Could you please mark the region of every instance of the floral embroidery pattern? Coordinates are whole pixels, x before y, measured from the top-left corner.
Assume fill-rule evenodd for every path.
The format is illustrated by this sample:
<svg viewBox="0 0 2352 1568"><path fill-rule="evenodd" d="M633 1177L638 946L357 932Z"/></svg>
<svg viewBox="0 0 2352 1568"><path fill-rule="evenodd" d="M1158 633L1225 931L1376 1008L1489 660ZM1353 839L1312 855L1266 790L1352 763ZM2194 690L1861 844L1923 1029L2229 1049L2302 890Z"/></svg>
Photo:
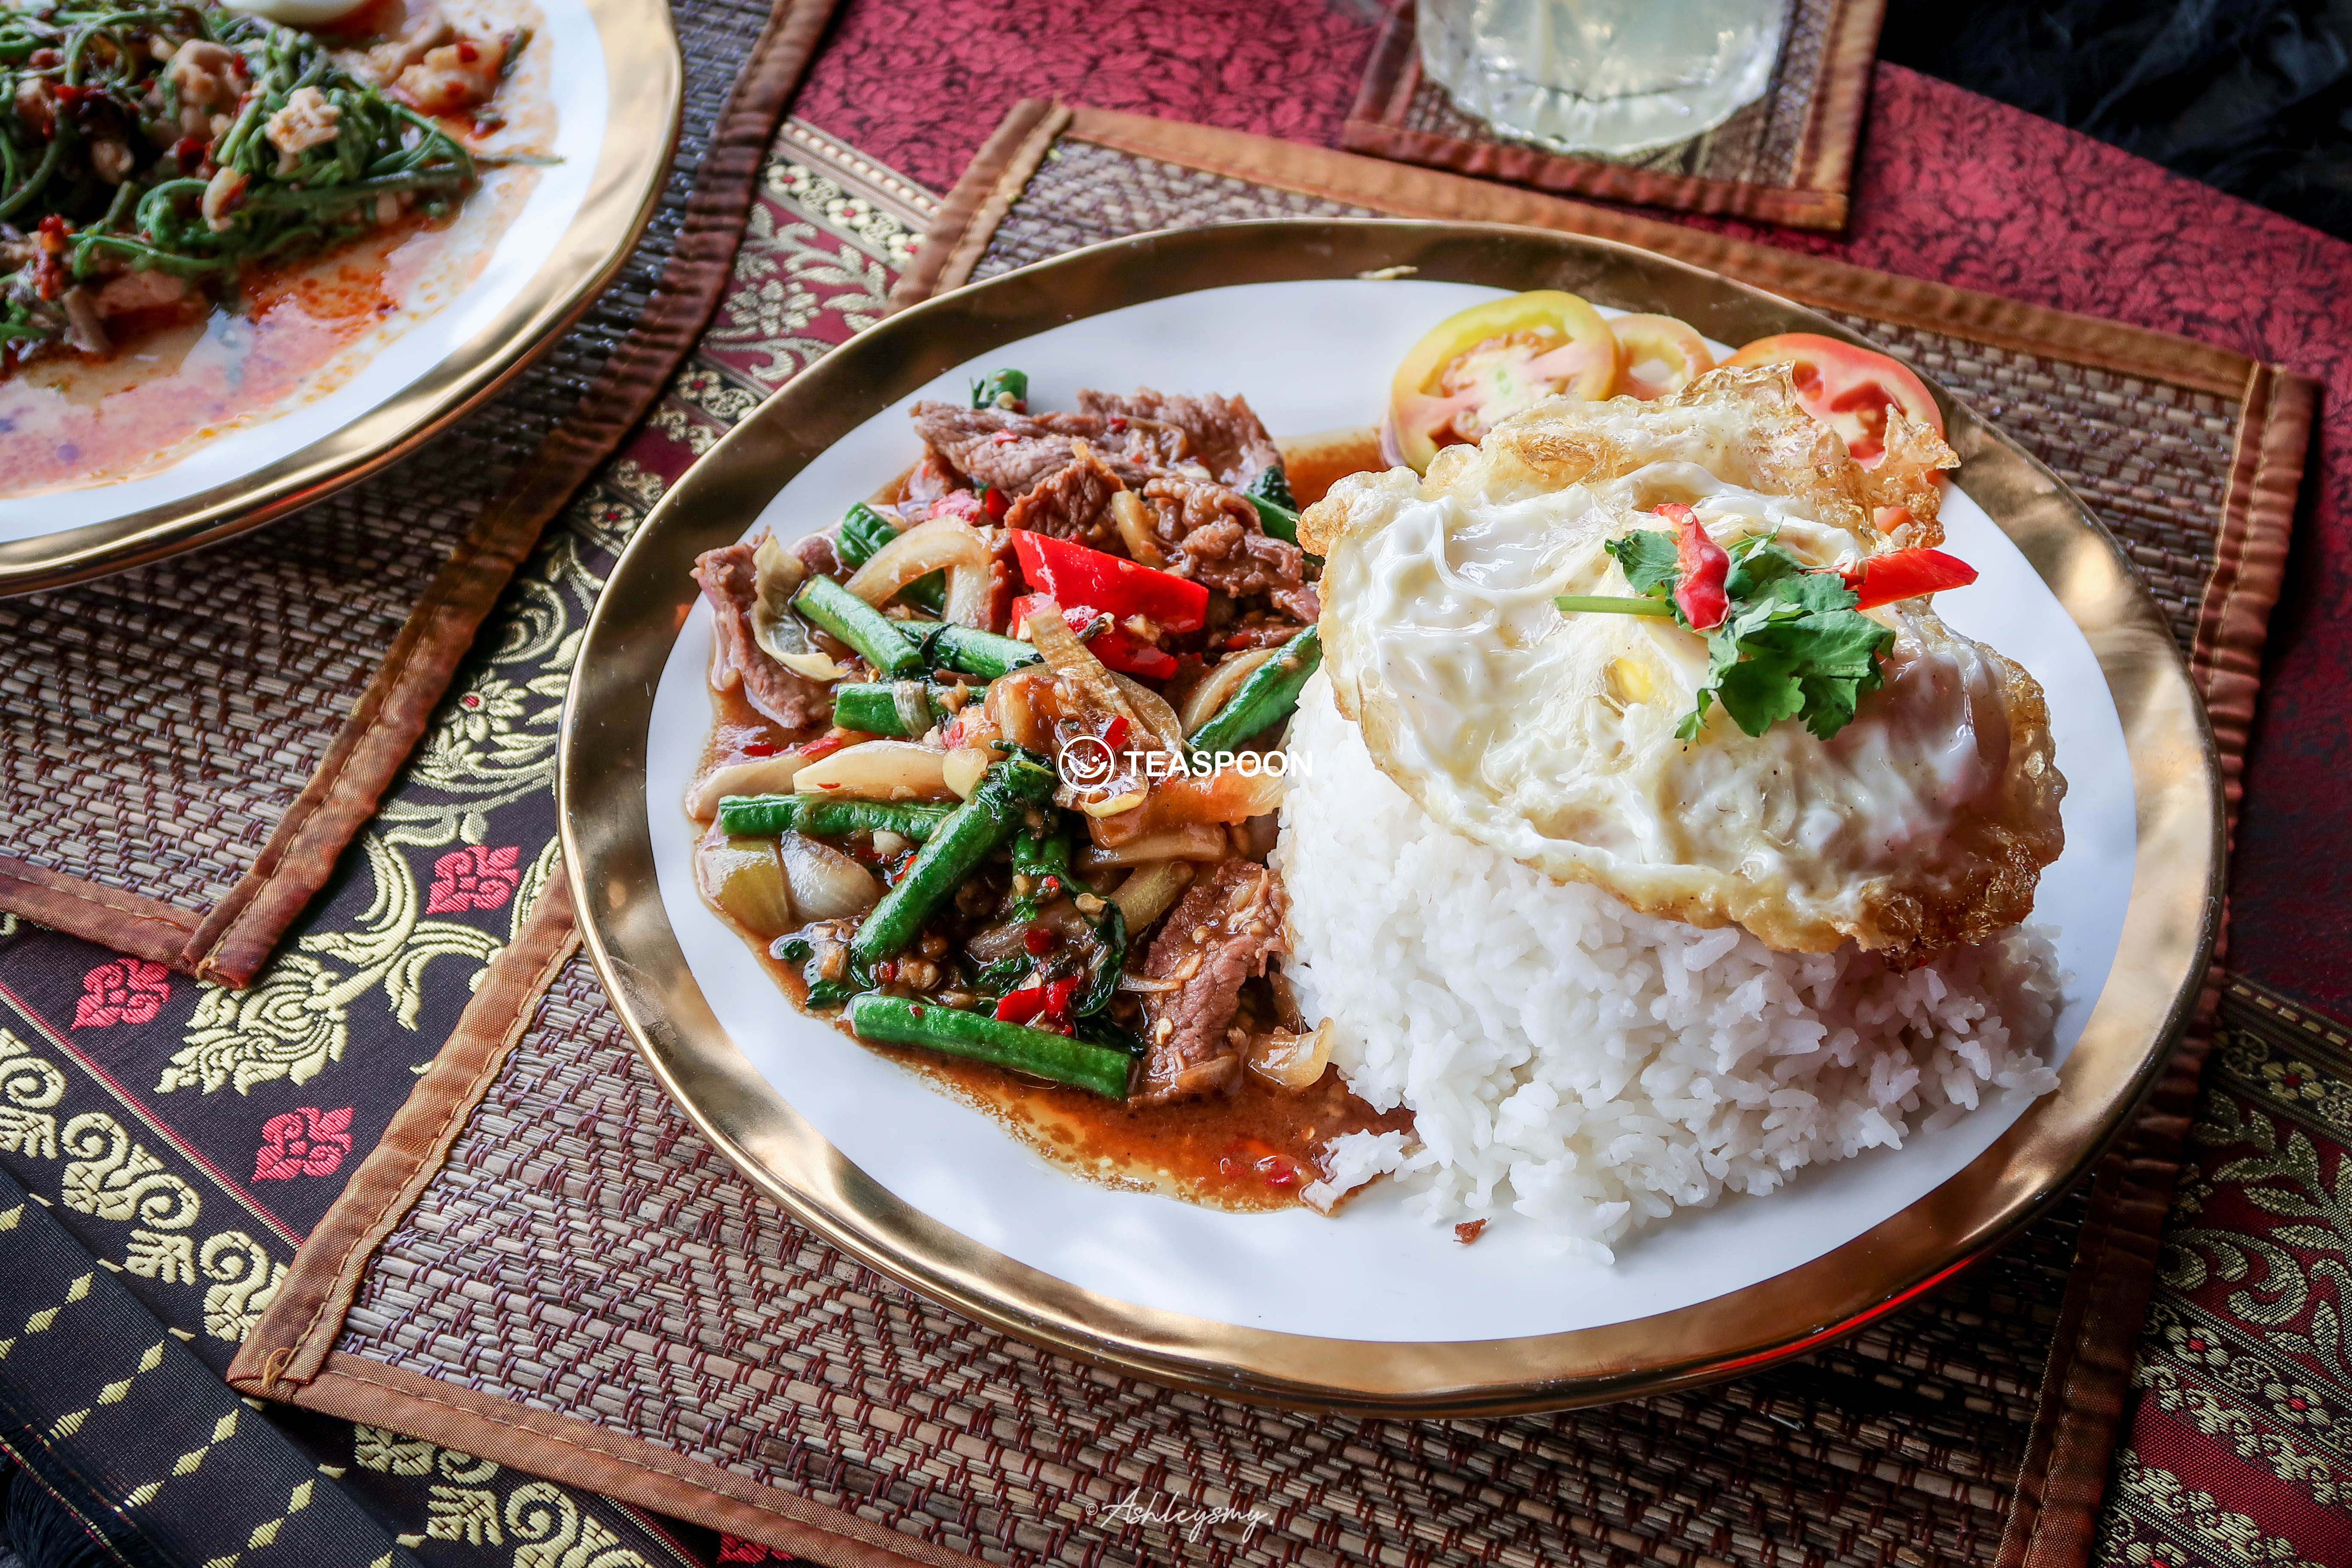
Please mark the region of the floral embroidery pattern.
<svg viewBox="0 0 2352 1568"><path fill-rule="evenodd" d="M193 1086L207 1094L230 1086L244 1094L257 1084L281 1079L302 1084L341 1058L349 1039L349 1009L357 999L382 985L395 1020L413 1031L423 1002L422 975L435 958L457 955L486 966L505 943L499 937L467 925L423 920L419 894L406 861L377 836L362 840L375 882L374 896L356 931L307 934L251 988L241 992L206 984L179 1050L170 1057L155 1089L164 1094ZM327 960L351 967L339 972Z"/></svg>
<svg viewBox="0 0 2352 1568"><path fill-rule="evenodd" d="M348 1106L330 1111L306 1106L271 1117L263 1123L254 1172L255 1180L330 1175L339 1169L352 1142L350 1128L354 1108Z"/></svg>
<svg viewBox="0 0 2352 1568"><path fill-rule="evenodd" d="M503 907L514 891L519 879L519 847L488 847L475 845L437 858L434 864L434 879L427 891L426 913L461 912L468 910L491 910Z"/></svg>
<svg viewBox="0 0 2352 1568"><path fill-rule="evenodd" d="M2164 1244L2160 1281L2133 1373L2143 1397L2133 1415L2102 1520L2101 1563L2135 1568L2343 1562L2352 1549L2352 1373L2345 1342L2346 1313L2352 1310L2352 1064L2298 1029L2294 1009L2268 1004L2224 1009L2232 1025L2218 1036ZM2181 1479L2234 1461L2268 1473L2267 1489L2231 1488L2229 1508Z"/></svg>
<svg viewBox="0 0 2352 1568"><path fill-rule="evenodd" d="M83 978L84 994L77 1000L74 1028L147 1024L157 1016L169 993L169 973L163 964L132 958L125 958L94 966Z"/></svg>

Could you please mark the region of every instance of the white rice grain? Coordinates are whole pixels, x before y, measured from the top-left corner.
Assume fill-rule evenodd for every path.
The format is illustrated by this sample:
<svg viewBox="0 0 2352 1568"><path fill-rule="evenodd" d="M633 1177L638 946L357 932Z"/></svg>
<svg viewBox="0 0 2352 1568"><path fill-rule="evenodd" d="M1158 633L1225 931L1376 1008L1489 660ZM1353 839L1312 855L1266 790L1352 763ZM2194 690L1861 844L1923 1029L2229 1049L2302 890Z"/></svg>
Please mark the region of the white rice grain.
<svg viewBox="0 0 2352 1568"><path fill-rule="evenodd" d="M1378 1110L1412 1109L1415 1132L1351 1133L1328 1145L1330 1177L1305 1193L1319 1204L1383 1173L1414 1189L1413 1206L1432 1223L1523 1215L1578 1255L1609 1262L1613 1243L1678 1208L1709 1206L1726 1192L1769 1194L1806 1166L1901 1144L1913 1129L1945 1125L1995 1092L2038 1096L2057 1083L2044 1058L2060 998L2053 953L2044 934L2028 926L1902 973L1851 945L1826 955L1777 952L1740 928L1709 930L1638 913L1597 887L1562 883L1437 825L1379 769L1319 674L1303 694L1289 748L1307 764L1291 776L1275 858L1289 898L1294 956L1285 964L1307 1017L1335 1020L1334 1058L1353 1090Z"/></svg>

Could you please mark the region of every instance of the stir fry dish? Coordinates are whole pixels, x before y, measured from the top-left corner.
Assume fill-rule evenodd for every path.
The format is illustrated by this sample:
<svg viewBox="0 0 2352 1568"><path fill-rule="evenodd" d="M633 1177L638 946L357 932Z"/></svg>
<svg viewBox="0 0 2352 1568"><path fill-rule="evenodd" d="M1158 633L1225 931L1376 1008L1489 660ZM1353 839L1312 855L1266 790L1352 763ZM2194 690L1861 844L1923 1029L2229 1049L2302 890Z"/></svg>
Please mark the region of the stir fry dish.
<svg viewBox="0 0 2352 1568"><path fill-rule="evenodd" d="M497 123L487 108L526 42L524 33L464 34L436 8L396 18L391 34L313 33L210 4L149 5L69 0L62 4L0 5L0 374L39 354L101 355L146 332L201 317L260 268L290 263L403 223L443 218L474 188L488 163L458 132Z"/></svg>
<svg viewBox="0 0 2352 1568"><path fill-rule="evenodd" d="M975 387L969 405L920 403L912 411L922 458L872 502L790 547L772 536L705 553L695 569L717 629L710 680L719 714L709 763L688 806L703 822L698 880L710 901L761 948L806 1006L1018 1117L1072 1162L1246 1207L1290 1201L1315 1177L1313 1149L1338 1132L1388 1125L1328 1077L1327 1037L1304 1026L1281 985L1285 893L1267 864L1286 760L1278 746L1299 692L1321 661L1315 561L1297 545L1297 509L1279 449L1242 398L1081 392L1075 412L1030 412L1024 375L1005 370Z"/></svg>

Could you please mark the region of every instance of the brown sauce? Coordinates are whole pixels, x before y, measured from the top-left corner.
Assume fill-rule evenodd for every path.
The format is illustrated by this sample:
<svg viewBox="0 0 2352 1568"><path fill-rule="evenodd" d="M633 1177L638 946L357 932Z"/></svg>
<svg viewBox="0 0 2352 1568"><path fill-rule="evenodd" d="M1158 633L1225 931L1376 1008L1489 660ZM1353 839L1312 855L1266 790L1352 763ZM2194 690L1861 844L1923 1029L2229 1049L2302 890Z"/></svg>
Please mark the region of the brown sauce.
<svg viewBox="0 0 2352 1568"><path fill-rule="evenodd" d="M1037 1080L985 1064L915 1048L856 1041L837 1011L809 1014L833 1025L857 1047L898 1061L937 1089L982 1111L1038 1154L1074 1174L1117 1189L1154 1191L1216 1207L1245 1211L1279 1210L1298 1204L1298 1189L1319 1178L1318 1156L1323 1144L1345 1132L1410 1128L1411 1112L1379 1113L1347 1089L1336 1068L1306 1090L1289 1090L1244 1070L1235 1092L1162 1106L1123 1105L1075 1088ZM736 691L711 692L715 721L702 776L714 768L786 750L783 736ZM806 991L797 968L769 957L765 942L737 929L783 992L802 1006Z"/></svg>

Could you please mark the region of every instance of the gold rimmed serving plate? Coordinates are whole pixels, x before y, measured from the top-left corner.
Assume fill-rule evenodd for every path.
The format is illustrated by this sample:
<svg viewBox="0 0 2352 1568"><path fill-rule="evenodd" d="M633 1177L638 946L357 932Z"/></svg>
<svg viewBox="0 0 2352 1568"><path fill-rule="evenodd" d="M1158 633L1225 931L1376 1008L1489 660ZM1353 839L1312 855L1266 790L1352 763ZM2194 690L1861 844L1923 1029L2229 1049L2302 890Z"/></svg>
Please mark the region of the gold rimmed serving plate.
<svg viewBox="0 0 2352 1568"><path fill-rule="evenodd" d="M1365 1413L1469 1415L1566 1407L1643 1394L1751 1370L1859 1328L1992 1249L2063 1193L2128 1121L2189 1016L2218 928L2222 871L2221 776L2200 705L2167 626L2113 540L2060 480L2009 437L1940 392L1966 487L2071 616L2105 680L2121 731L2136 835L2116 957L2059 1081L1955 1175L1842 1245L1723 1295L1616 1323L1509 1338L1326 1339L1134 1304L1014 1259L903 1200L845 1156L779 1092L719 1023L659 893L651 813L680 809L647 796L648 740L659 683L694 605L694 556L740 538L785 484L866 421L956 366L1008 343L1122 308L1235 284L1401 275L1514 290L1562 288L1606 306L1678 316L1719 342L1801 331L1865 342L1822 317L1717 275L1610 242L1496 226L1372 220L1276 220L1154 234L1084 249L915 306L832 353L748 417L674 486L619 561L585 637L563 720L559 795L565 858L588 950L645 1061L696 1124L758 1187L836 1246L918 1291L1032 1342L1099 1364L1224 1395Z"/></svg>
<svg viewBox="0 0 2352 1568"><path fill-rule="evenodd" d="M97 518L0 542L0 595L26 593L110 574L212 543L284 516L368 476L411 451L499 390L587 310L625 260L655 212L678 132L683 100L683 66L669 9L663 0L580 0L602 61L604 115L593 162L578 203L560 232L536 247L530 272L483 322L383 400L352 410L331 429L289 450L257 454L254 465L208 487L151 504L109 510L103 486L0 500L0 513L48 519L86 506ZM268 434L275 420L266 419L208 437L190 454Z"/></svg>

